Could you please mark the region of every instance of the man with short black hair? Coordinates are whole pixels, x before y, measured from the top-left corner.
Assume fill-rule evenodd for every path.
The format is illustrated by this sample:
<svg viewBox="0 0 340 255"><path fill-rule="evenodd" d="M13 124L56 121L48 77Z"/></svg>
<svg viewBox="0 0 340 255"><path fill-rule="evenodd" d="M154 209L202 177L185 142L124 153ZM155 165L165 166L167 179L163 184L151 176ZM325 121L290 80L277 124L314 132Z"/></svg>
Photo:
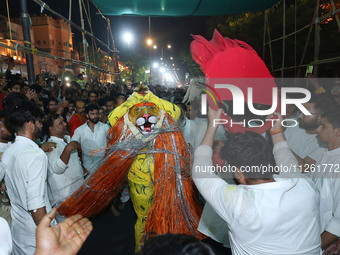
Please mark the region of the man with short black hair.
<svg viewBox="0 0 340 255"><path fill-rule="evenodd" d="M16 93L20 93L21 91L21 87L23 83L21 80L12 80L8 83L7 84L7 89L9 93L13 93L12 92Z"/></svg>
<svg viewBox="0 0 340 255"><path fill-rule="evenodd" d="M322 159L316 163L315 171L312 174L312 178L316 185L320 193L320 213L321 227L322 235L321 233L322 248L325 249L328 245L337 240L340 236L340 181L339 177L340 163L340 113L338 107L321 115L321 124L316 130L318 139L326 144L328 149L322 156Z"/></svg>
<svg viewBox="0 0 340 255"><path fill-rule="evenodd" d="M195 184L202 195L215 211L227 224L229 228L229 236L233 254L263 254L320 255L320 242L319 205L318 194L314 189L312 184L307 178L278 178L268 167L266 172L264 166L269 166L271 161L271 155L265 140L261 135L250 132L235 135L226 142L227 146L224 150L224 154L230 164L230 170L241 185L230 185L215 174L212 162L212 145L217 126L213 124L215 119L220 119L222 110L215 111L209 109L208 117L209 121L208 129L200 145L195 152L194 163L192 174ZM283 135L282 130L272 130L275 157L277 153L280 149L285 149L297 165L296 160L290 151L286 143L279 143L274 136Z"/></svg>
<svg viewBox="0 0 340 255"><path fill-rule="evenodd" d="M319 125L321 120L321 114L325 112L333 106L334 102L325 95L320 95L316 96L313 96L310 101L304 104L304 106L312 115L305 115L300 111L298 116L299 126L285 128L284 133L285 137L290 148L294 154L299 163L299 165L303 166L304 170L308 170L311 166L315 165L317 161L321 160L322 155L327 149L325 144L317 140L316 135L316 129ZM289 117L290 119L293 117Z"/></svg>
<svg viewBox="0 0 340 255"><path fill-rule="evenodd" d="M85 168L91 173L95 172L95 171L101 164L105 154L105 150L107 143L108 132L110 128L110 126L99 121L99 106L95 104L90 104L86 106L85 110L88 121L84 124L75 130L72 140L79 142L81 145L83 157L83 163Z"/></svg>
<svg viewBox="0 0 340 255"><path fill-rule="evenodd" d="M98 102L98 92L94 90L93 90L89 92L88 95L88 103L91 104L97 104Z"/></svg>
<svg viewBox="0 0 340 255"><path fill-rule="evenodd" d="M13 250L13 254L34 254L36 245L36 235L35 237L36 226L41 220L45 214L51 210L51 206L49 200L46 187L47 173L47 156L38 146L34 140L41 136L42 125L41 121L44 115L40 108L34 102L28 101L19 101L6 109L6 121L17 134L15 142L9 146L2 156L2 161L6 167L5 181L11 203Z"/></svg>
<svg viewBox="0 0 340 255"><path fill-rule="evenodd" d="M114 98L109 98L111 97L107 98L107 99L105 104L109 113L115 108L115 105L116 103Z"/></svg>
<svg viewBox="0 0 340 255"><path fill-rule="evenodd" d="M57 114L53 114L48 116L44 123L44 128L47 132L49 136L48 142L52 142L56 144L56 146L53 151L47 153L48 159L48 192L51 204L55 206L72 194L84 183L84 174L82 165L77 152L81 147L79 143L75 141L70 141L70 137L66 135L67 129L67 124L61 116ZM56 220L60 223L59 216Z"/></svg>
<svg viewBox="0 0 340 255"><path fill-rule="evenodd" d="M58 100L52 97L50 97L47 99L46 112L48 114L52 114L57 112L58 108Z"/></svg>

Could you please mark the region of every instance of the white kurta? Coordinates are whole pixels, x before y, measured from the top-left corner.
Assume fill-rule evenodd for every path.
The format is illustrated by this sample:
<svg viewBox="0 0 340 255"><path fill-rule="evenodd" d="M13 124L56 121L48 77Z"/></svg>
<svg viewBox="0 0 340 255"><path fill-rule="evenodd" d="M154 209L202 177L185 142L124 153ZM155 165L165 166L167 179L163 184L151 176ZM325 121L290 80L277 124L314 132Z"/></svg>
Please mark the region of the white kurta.
<svg viewBox="0 0 340 255"><path fill-rule="evenodd" d="M0 181L4 178L5 172L5 166L1 161L0 163ZM0 153L3 153L8 147L10 143L0 143Z"/></svg>
<svg viewBox="0 0 340 255"><path fill-rule="evenodd" d="M14 255L21 254L29 255L34 254L36 246L36 236L35 238L36 225L31 215L30 211L44 207L48 213L51 209L51 207L47 193L47 164L48 162L46 154L31 140L22 136L17 136L15 142L9 146L3 155L2 160L6 167L5 180L9 197L11 202L13 253Z"/></svg>
<svg viewBox="0 0 340 255"><path fill-rule="evenodd" d="M322 155L327 149L325 144L318 141L316 134L307 134L306 131L298 126L293 127L287 127L284 132L286 139L290 149L298 156L302 159L309 157L317 161L321 160Z"/></svg>
<svg viewBox="0 0 340 255"><path fill-rule="evenodd" d="M315 165L319 167L318 171L323 173L316 173L312 174L313 179L320 193L320 208L321 230L322 233L325 230L330 233L339 237L340 237L340 171L340 148L338 148L333 150L324 152L321 160Z"/></svg>
<svg viewBox="0 0 340 255"><path fill-rule="evenodd" d="M182 131L186 142L188 144L190 144L191 152L194 153L197 148L200 144L206 132L208 124L208 122L207 118L196 118L192 120L185 118L186 123L185 124ZM226 140L225 131L223 125L219 125L216 131L216 133L214 137L214 140L219 141L224 141Z"/></svg>
<svg viewBox="0 0 340 255"><path fill-rule="evenodd" d="M110 128L110 126L104 123L98 122L95 126L93 133L87 123L84 124L76 129L73 136L72 135L72 140L79 142L81 145L83 156L83 163L85 168L92 173L100 166L105 155L105 150L102 150L93 154L95 150L96 151L100 149L105 149L107 145L108 132Z"/></svg>
<svg viewBox="0 0 340 255"><path fill-rule="evenodd" d="M47 153L48 159L48 193L50 201L53 206L58 202L60 202L72 194L84 183L83 172L82 166L76 150L71 153L69 161L67 165L60 159L60 157L64 150L67 144L63 139L53 136L47 141L56 143L56 148L51 152ZM70 137L65 135L65 140L69 143L70 141Z"/></svg>
<svg viewBox="0 0 340 255"><path fill-rule="evenodd" d="M275 178L276 182L253 185L230 185L210 171L211 169L207 167L212 165L212 148L200 145L195 153L194 167L192 172L195 184L202 195L215 211L228 225L230 230L229 235L232 251L234 255L290 254L319 255L321 242L320 237L320 228L318 211L319 209L319 202L317 193L308 180L303 178L297 179L289 179Z"/></svg>

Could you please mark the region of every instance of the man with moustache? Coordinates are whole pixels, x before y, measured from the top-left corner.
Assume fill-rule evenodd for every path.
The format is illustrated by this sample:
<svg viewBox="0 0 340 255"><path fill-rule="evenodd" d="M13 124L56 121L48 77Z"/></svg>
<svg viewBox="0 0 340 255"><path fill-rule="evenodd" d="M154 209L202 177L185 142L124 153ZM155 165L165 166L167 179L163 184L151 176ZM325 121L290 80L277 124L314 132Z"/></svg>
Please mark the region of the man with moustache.
<svg viewBox="0 0 340 255"><path fill-rule="evenodd" d="M70 136L72 137L74 133L75 130L82 125L87 121L85 109L85 102L82 100L80 99L76 101L75 106L75 112L70 119L68 125L69 123Z"/></svg>
<svg viewBox="0 0 340 255"><path fill-rule="evenodd" d="M5 180L9 197L11 202L13 253L15 255L20 254L27 255L34 254L36 247L36 237L35 233L37 224L41 221L44 215L52 209L48 197L46 184L48 159L44 151L40 149L34 140L40 137L42 128L41 120L44 116L44 114L37 104L33 102L24 100L19 100L15 103L13 103L10 109L6 108L6 121L17 134L16 141L7 148L2 157L2 161L6 167Z"/></svg>
<svg viewBox="0 0 340 255"><path fill-rule="evenodd" d="M85 107L86 114L88 121L84 124L75 130L72 140L80 143L81 145L83 160L84 167L91 173L95 172L95 171L100 165L105 155L105 150L99 150L106 148L107 142L108 133L110 126L99 121L99 106L95 104L90 104Z"/></svg>
<svg viewBox="0 0 340 255"><path fill-rule="evenodd" d="M55 150L47 153L48 159L48 193L51 205L56 206L62 201L75 192L84 182L84 175L86 171L82 166L82 164L78 156L77 150L82 149L79 143L75 141L70 141L70 137L66 135L67 129L67 124L61 116L57 114L53 114L48 116L44 123L44 128L49 137L48 142L52 142L56 144ZM57 215L56 220L59 222L63 220Z"/></svg>
<svg viewBox="0 0 340 255"><path fill-rule="evenodd" d="M319 96L312 97L310 101L302 105L312 114L310 115L305 115L301 112L298 112L298 116L299 126L292 127L288 127L284 130L284 134L286 138L288 144L294 155L298 161L299 165L303 166L303 167L306 172L311 166L315 165L317 161L321 160L322 155L326 150L327 146L316 138L316 130L320 123L321 119L321 114L334 104L327 96L323 95L317 95ZM290 115L289 118L293 118Z"/></svg>

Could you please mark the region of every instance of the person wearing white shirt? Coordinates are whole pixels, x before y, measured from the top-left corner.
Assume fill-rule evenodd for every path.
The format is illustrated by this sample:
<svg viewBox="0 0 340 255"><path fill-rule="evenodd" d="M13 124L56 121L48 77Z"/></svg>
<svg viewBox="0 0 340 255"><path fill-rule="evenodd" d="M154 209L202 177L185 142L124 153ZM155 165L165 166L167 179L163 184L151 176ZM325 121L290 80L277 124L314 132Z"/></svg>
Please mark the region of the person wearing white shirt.
<svg viewBox="0 0 340 255"><path fill-rule="evenodd" d="M33 141L41 135L43 113L39 107L34 102L28 101L18 101L17 104L13 104L13 108L9 109L6 118L8 122L17 134L15 141L4 153L2 157L2 161L6 167L5 180L9 197L11 202L12 229L13 251L14 255L20 254L27 255L34 254L36 246L36 226L41 220L45 214L51 210L51 206L49 200L47 192L47 166L48 160L46 154Z"/></svg>
<svg viewBox="0 0 340 255"><path fill-rule="evenodd" d="M61 116L57 114L52 114L44 121L44 128L50 137L48 141L57 144L53 151L47 153L48 159L48 191L50 202L54 206L63 201L77 190L84 182L84 174L82 165L77 152L81 147L79 143L75 141L70 142L70 137L66 135L67 129L67 124Z"/></svg>
<svg viewBox="0 0 340 255"><path fill-rule="evenodd" d="M284 134L286 138L288 144L293 153L299 158L302 159L301 164L309 164L304 168L308 168L310 165L314 164L321 159L322 155L327 149L325 144L319 142L315 134L309 134L303 129L297 125L298 126L292 127L288 127L284 130Z"/></svg>
<svg viewBox="0 0 340 255"><path fill-rule="evenodd" d="M316 130L318 139L322 142L327 143L328 151L324 152L321 160L316 163L316 171L311 175L320 193L320 211L322 248L325 249L330 244L340 238L340 181L339 177L340 167L340 113L337 107L327 112L322 115L321 124Z"/></svg>
<svg viewBox="0 0 340 255"><path fill-rule="evenodd" d="M209 108L209 125L201 144L197 149L195 153L192 175L197 188L202 195L220 217L225 220L230 230L229 237L233 254L239 255L282 254L291 254L318 255L320 251L320 228L318 210L319 202L317 192L308 180L301 178L288 178L284 179L270 173L251 173L244 171L244 167L256 166L260 169L262 165L267 165L271 163L268 145L262 136L251 132L230 136L223 151L228 157L228 161L235 171L235 177L241 185L230 185L213 173L212 168L212 148L213 140L217 127L213 127L213 119L219 119L221 114L222 110L214 111Z"/></svg>
<svg viewBox="0 0 340 255"><path fill-rule="evenodd" d="M299 127L291 128L287 128L284 134L285 134L288 143L299 163L299 165L303 166L303 170L306 171L312 166L314 166L321 158L322 154L326 151L327 147L324 143L317 141L316 136L316 129L319 127L321 119L321 115L327 111L327 110L335 105L335 102L326 95L318 95L311 98L308 102L303 104L303 105L308 111L311 115L306 115L299 111L298 113ZM294 130L297 134L291 134ZM304 135L301 131L305 131Z"/></svg>
<svg viewBox="0 0 340 255"><path fill-rule="evenodd" d="M105 149L107 145L108 132L110 128L110 126L99 121L99 107L94 104L88 104L85 109L88 120L86 123L76 129L72 137L72 141L76 141L81 144L82 154L84 167L91 173L95 172L100 166L105 155Z"/></svg>
<svg viewBox="0 0 340 255"><path fill-rule="evenodd" d="M189 102L186 106L186 110L185 125L183 128L183 134L187 144L189 144L189 147L192 154L194 153L196 149L200 144L202 140L207 129L208 123L208 118L200 118L196 116L199 112L199 105L195 102L191 104ZM225 134L225 130L221 124L218 128L214 138L217 141L225 141L226 139Z"/></svg>

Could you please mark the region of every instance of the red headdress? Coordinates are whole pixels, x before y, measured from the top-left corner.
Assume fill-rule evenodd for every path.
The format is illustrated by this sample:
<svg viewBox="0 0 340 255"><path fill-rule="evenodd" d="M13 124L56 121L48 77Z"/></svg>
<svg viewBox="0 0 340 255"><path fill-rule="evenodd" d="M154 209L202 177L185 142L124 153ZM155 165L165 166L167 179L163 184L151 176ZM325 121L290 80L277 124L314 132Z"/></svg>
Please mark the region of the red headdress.
<svg viewBox="0 0 340 255"><path fill-rule="evenodd" d="M253 103L268 105L272 105L272 88L277 87L272 76L264 63L253 48L245 42L224 37L215 29L212 40L208 41L203 37L199 35L193 35L194 40L191 44L191 51L193 59L199 64L206 78L207 88L212 94L215 94L223 100L233 100L232 94L224 89L214 88L216 81L226 81L231 82L243 91L243 95L247 95L247 87L254 87L253 92ZM262 133L271 128L271 122L267 122L261 127L251 128L247 128L236 125L230 126L230 118L223 114L222 118L229 120L226 126L231 133L242 132L249 130L253 132ZM212 98L208 96L208 103L215 111L218 107L214 102ZM247 96L245 96L245 102L247 102Z"/></svg>

